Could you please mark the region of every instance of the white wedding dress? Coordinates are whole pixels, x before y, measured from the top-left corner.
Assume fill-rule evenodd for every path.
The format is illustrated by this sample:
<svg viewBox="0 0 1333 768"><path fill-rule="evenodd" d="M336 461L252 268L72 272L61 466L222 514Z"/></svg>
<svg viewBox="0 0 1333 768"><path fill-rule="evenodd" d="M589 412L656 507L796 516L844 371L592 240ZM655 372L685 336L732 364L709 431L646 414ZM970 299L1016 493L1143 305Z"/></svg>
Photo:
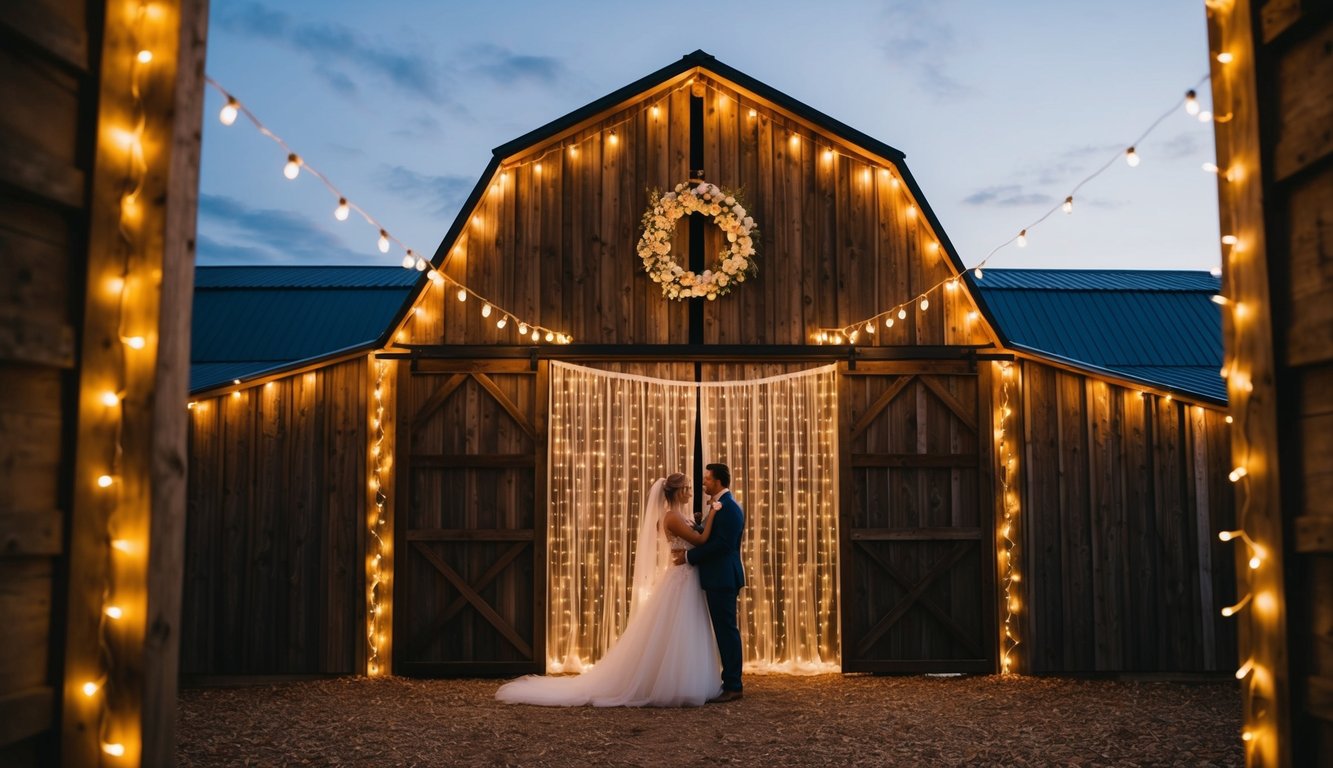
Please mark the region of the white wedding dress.
<svg viewBox="0 0 1333 768"><path fill-rule="evenodd" d="M662 496L660 479L650 492L646 511L641 527L634 568L634 594L629 622L618 640L592 668L577 676L526 676L502 685L495 695L499 701L549 706L699 706L721 692L720 663L714 634L696 567L671 565L670 550L688 549L693 545L667 532L658 518L669 513L689 520L684 505L670 509Z"/></svg>

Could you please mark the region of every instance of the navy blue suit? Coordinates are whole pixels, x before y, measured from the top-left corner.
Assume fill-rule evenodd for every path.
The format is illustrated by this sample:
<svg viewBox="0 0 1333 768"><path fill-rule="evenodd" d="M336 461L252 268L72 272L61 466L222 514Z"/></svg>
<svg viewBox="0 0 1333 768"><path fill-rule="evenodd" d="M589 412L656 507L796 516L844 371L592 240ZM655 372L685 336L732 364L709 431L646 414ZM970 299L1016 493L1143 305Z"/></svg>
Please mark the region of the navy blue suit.
<svg viewBox="0 0 1333 768"><path fill-rule="evenodd" d="M717 641L722 669L722 688L727 691L741 691L742 650L737 618L738 590L745 585L745 576L740 557L740 546L744 525L744 512L729 491L723 493L720 500L721 508L716 511L709 540L687 552L687 561L698 568L701 587L705 590L708 607Z"/></svg>

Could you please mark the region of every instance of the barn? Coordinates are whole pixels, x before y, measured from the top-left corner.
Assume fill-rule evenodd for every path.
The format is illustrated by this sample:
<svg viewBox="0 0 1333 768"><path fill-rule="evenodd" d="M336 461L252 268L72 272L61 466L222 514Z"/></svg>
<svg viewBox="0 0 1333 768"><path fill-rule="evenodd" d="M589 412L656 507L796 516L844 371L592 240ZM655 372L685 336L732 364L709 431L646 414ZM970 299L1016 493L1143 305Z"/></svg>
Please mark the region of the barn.
<svg viewBox="0 0 1333 768"><path fill-rule="evenodd" d="M181 673L188 679L265 674L499 675L580 669L612 642L627 616L629 552L643 490L661 473L727 461L748 514L744 559L753 579L741 606L749 669L783 671L1108 673L1221 671L1235 666L1235 638L1217 612L1235 592L1230 550L1215 537L1233 523L1217 279L1208 273L966 269L898 151L699 51L498 148L431 260L407 254L404 268L199 268L196 285ZM667 200L665 222L644 213ZM753 233L756 257L736 246Z"/></svg>

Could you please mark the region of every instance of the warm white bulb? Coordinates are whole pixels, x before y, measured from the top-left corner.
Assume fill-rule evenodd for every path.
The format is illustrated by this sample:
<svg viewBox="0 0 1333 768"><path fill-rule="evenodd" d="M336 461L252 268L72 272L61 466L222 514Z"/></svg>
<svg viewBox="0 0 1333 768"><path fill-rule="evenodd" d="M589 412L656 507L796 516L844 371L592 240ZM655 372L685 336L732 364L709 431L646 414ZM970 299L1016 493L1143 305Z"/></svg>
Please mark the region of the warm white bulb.
<svg viewBox="0 0 1333 768"><path fill-rule="evenodd" d="M1237 482L1244 477L1248 475L1247 467L1241 466L1236 468L1228 474L1231 482Z"/></svg>
<svg viewBox="0 0 1333 768"><path fill-rule="evenodd" d="M889 328L893 327L895 323L895 319L891 316L886 318L885 325Z"/></svg>
<svg viewBox="0 0 1333 768"><path fill-rule="evenodd" d="M152 51L145 49L139 51L136 58L141 63L148 63L152 61L153 57Z"/></svg>
<svg viewBox="0 0 1333 768"><path fill-rule="evenodd" d="M1062 204L1062 209L1064 213L1068 214L1072 213L1073 205L1073 196L1068 196Z"/></svg>
<svg viewBox="0 0 1333 768"><path fill-rule="evenodd" d="M390 246L390 240L387 231L380 229L377 246L381 253L388 253Z"/></svg>
<svg viewBox="0 0 1333 768"><path fill-rule="evenodd" d="M1022 229L1016 239L1016 243L1018 247L1025 247L1027 243L1026 229Z"/></svg>
<svg viewBox="0 0 1333 768"><path fill-rule="evenodd" d="M1234 235L1227 234L1221 237L1221 243L1225 245L1234 245L1238 242L1238 238Z"/></svg>
<svg viewBox="0 0 1333 768"><path fill-rule="evenodd" d="M1219 169L1217 165L1211 162L1206 162L1202 164L1202 171L1209 173L1213 173L1215 174L1219 172Z"/></svg>
<svg viewBox="0 0 1333 768"><path fill-rule="evenodd" d="M429 265L423 258L417 257L414 265L417 271L425 271Z"/></svg>
<svg viewBox="0 0 1333 768"><path fill-rule="evenodd" d="M875 333L876 329L874 322L870 321L865 324L864 329L866 333L872 335Z"/></svg>
<svg viewBox="0 0 1333 768"><path fill-rule="evenodd" d="M127 337L123 339L124 343L130 348L138 350L144 349L146 345L146 341L144 337L140 336L133 336L131 337Z"/></svg>
<svg viewBox="0 0 1333 768"><path fill-rule="evenodd" d="M102 394L101 401L106 407L114 407L120 403L120 398L115 392L107 391Z"/></svg>
<svg viewBox="0 0 1333 768"><path fill-rule="evenodd" d="M540 337L539 333L537 329L533 329L531 333L531 338L534 342L538 341Z"/></svg>
<svg viewBox="0 0 1333 768"><path fill-rule="evenodd" d="M125 753L125 748L123 744L117 743L103 743L102 748L104 752L112 756L119 757L123 757Z"/></svg>
<svg viewBox="0 0 1333 768"><path fill-rule="evenodd" d="M525 322L521 322L518 327L518 331L520 335L525 336L528 334L528 326Z"/></svg>
<svg viewBox="0 0 1333 768"><path fill-rule="evenodd" d="M466 302L468 295L466 289L460 288L457 292L457 297L458 301L462 302Z"/></svg>
<svg viewBox="0 0 1333 768"><path fill-rule="evenodd" d="M403 258L401 263L403 268L408 269L412 269L415 264L415 259L410 255L405 255Z"/></svg>
<svg viewBox="0 0 1333 768"><path fill-rule="evenodd" d="M300 172L302 162L299 156L294 153L290 153L283 171L284 176L290 180L296 179Z"/></svg>
<svg viewBox="0 0 1333 768"><path fill-rule="evenodd" d="M1134 147L1129 147L1125 153L1125 158L1128 165L1132 167L1135 167L1139 165L1140 159Z"/></svg>
<svg viewBox="0 0 1333 768"><path fill-rule="evenodd" d="M1191 89L1186 93L1184 105L1185 111L1191 115L1197 115L1200 110L1198 99L1195 91Z"/></svg>
<svg viewBox="0 0 1333 768"><path fill-rule="evenodd" d="M239 112L239 103L233 98L228 98L227 102L221 109L219 113L219 120L225 127L234 124Z"/></svg>
<svg viewBox="0 0 1333 768"><path fill-rule="evenodd" d="M899 319L905 319L907 315L905 308L900 308L897 314Z"/></svg>
<svg viewBox="0 0 1333 768"><path fill-rule="evenodd" d="M919 307L921 311L926 311L929 307L929 299L923 297L920 302Z"/></svg>
<svg viewBox="0 0 1333 768"><path fill-rule="evenodd" d="M98 477L96 481L99 487L104 488L111 486L114 481L112 476L104 474Z"/></svg>
<svg viewBox="0 0 1333 768"><path fill-rule="evenodd" d="M492 307L489 303L485 303L482 309L481 313L483 317L489 317L492 313Z"/></svg>
<svg viewBox="0 0 1333 768"><path fill-rule="evenodd" d="M1219 63L1226 64L1232 62L1234 58L1230 52L1225 51L1217 53L1216 59Z"/></svg>
<svg viewBox="0 0 1333 768"><path fill-rule="evenodd" d="M113 619L121 619L124 614L122 609L119 606L111 605L106 607L104 611L107 616Z"/></svg>
<svg viewBox="0 0 1333 768"><path fill-rule="evenodd" d="M334 213L335 218L340 221L344 221L348 219L350 211L348 202L345 198L340 198Z"/></svg>
<svg viewBox="0 0 1333 768"><path fill-rule="evenodd" d="M98 683L92 682L86 682L81 688L84 695L90 697L96 694L99 689Z"/></svg>
<svg viewBox="0 0 1333 768"><path fill-rule="evenodd" d="M502 317L496 321L496 325L498 329L502 329L506 327L507 323L507 317Z"/></svg>
<svg viewBox="0 0 1333 768"><path fill-rule="evenodd" d="M1197 119L1201 122L1207 122L1211 121L1213 117L1213 112L1206 110L1201 110L1197 116Z"/></svg>

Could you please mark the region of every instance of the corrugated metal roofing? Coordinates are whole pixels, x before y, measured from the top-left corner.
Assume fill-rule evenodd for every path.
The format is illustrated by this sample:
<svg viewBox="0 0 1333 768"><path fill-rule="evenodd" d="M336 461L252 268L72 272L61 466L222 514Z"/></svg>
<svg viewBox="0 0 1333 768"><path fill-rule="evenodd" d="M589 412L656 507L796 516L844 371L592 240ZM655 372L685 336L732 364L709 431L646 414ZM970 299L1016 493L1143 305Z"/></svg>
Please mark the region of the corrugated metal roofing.
<svg viewBox="0 0 1333 768"><path fill-rule="evenodd" d="M195 289L206 288L385 288L410 287L420 276L419 272L398 267L329 266L321 267L279 266L221 266L196 268Z"/></svg>
<svg viewBox="0 0 1333 768"><path fill-rule="evenodd" d="M1220 287L1220 280L1206 272L1082 270L994 270L987 270L982 281L968 278L996 322L997 330L1008 344L1075 364L1117 372L1134 379L1216 402L1226 401L1225 381L1219 375L1223 357L1220 308L1210 300Z"/></svg>
<svg viewBox="0 0 1333 768"><path fill-rule="evenodd" d="M418 274L400 268L258 267L199 267L196 271L191 350L191 391L200 391L269 371L376 342L409 295Z"/></svg>

